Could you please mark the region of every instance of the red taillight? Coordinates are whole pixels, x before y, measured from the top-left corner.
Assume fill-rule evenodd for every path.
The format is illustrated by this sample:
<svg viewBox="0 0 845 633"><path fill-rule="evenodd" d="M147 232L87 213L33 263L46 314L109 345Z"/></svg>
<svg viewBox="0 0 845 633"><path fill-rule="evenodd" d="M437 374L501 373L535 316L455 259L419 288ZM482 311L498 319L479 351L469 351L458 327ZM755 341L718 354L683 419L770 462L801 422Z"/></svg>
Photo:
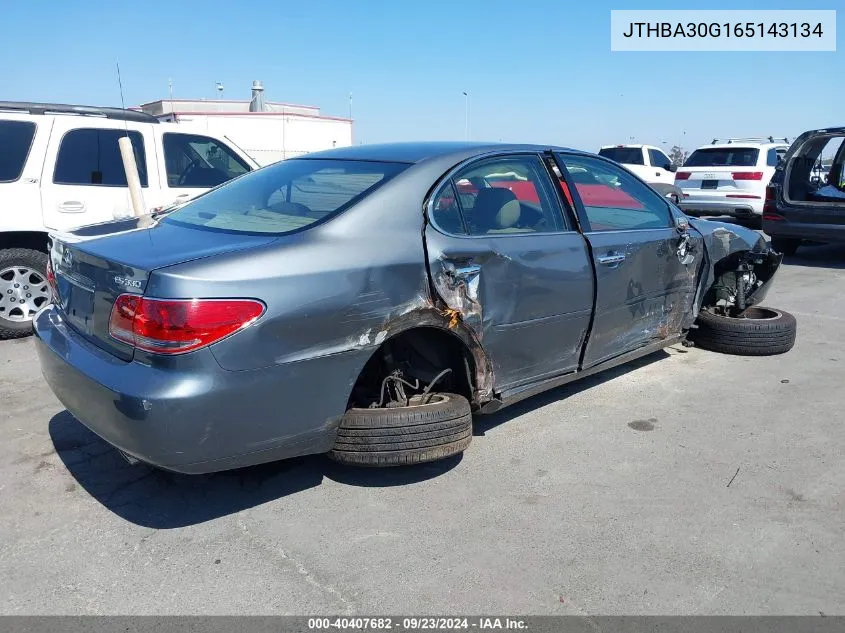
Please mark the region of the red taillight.
<svg viewBox="0 0 845 633"><path fill-rule="evenodd" d="M264 305L256 300L240 299L204 299L182 300L154 299L128 294L118 296L112 309L109 325L109 332L112 337L142 350L160 354L177 354L195 350L218 341L249 325L264 313Z"/></svg>
<svg viewBox="0 0 845 633"><path fill-rule="evenodd" d="M675 179L676 181L681 180L687 180L690 178L691 174L690 172L682 172L680 171L675 173Z"/></svg>
<svg viewBox="0 0 845 633"><path fill-rule="evenodd" d="M58 288L56 279L55 274L52 266L51 259L48 255L46 271L46 279L51 290L53 295L54 299L58 297Z"/></svg>
<svg viewBox="0 0 845 633"><path fill-rule="evenodd" d="M767 185L765 192L765 198L763 208L763 219L768 219L772 221L779 221L784 219L782 216L776 213L777 207L776 201L777 197L776 187L772 185Z"/></svg>
<svg viewBox="0 0 845 633"><path fill-rule="evenodd" d="M734 181L741 180L762 180L763 176L763 172L732 172L732 178Z"/></svg>

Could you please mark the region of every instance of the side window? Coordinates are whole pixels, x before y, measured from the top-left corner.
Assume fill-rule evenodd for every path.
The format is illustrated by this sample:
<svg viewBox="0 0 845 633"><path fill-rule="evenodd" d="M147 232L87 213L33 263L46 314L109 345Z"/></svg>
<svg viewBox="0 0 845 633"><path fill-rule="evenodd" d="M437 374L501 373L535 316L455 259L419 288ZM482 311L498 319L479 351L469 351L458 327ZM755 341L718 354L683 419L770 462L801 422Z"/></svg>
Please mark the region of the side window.
<svg viewBox="0 0 845 633"><path fill-rule="evenodd" d="M36 130L36 125L30 122L8 120L10 121L0 121L0 167L0 182L13 182L19 179L23 170Z"/></svg>
<svg viewBox="0 0 845 633"><path fill-rule="evenodd" d="M449 233L459 235L466 233L462 218L458 201L458 195L451 180L450 179L441 189L435 198L431 206L431 217L436 226Z"/></svg>
<svg viewBox="0 0 845 633"><path fill-rule="evenodd" d="M665 200L652 189L636 180L625 170L605 161L588 156L560 155L585 209L592 231L647 229L671 227L669 207Z"/></svg>
<svg viewBox="0 0 845 633"><path fill-rule="evenodd" d="M650 162L653 167L661 169L669 162L663 154L658 150L650 149L648 150Z"/></svg>
<svg viewBox="0 0 845 633"><path fill-rule="evenodd" d="M779 164L779 159L783 157L783 152L778 150L775 148L770 148L767 153L767 166L775 167Z"/></svg>
<svg viewBox="0 0 845 633"><path fill-rule="evenodd" d="M101 129L90 128L73 130L66 133L61 141L56 161L53 180L55 184L99 186L127 186L126 176L118 144L119 138L128 135L133 148L142 188L148 186L146 161L142 134L136 131Z"/></svg>
<svg viewBox="0 0 845 633"><path fill-rule="evenodd" d="M205 136L179 133L164 133L163 144L168 187L191 187L208 188L217 186L250 170L249 166L227 146L216 140Z"/></svg>
<svg viewBox="0 0 845 633"><path fill-rule="evenodd" d="M658 161L652 164L657 167L664 168L672 162L667 155L663 152L659 150L652 150L655 154L654 160Z"/></svg>
<svg viewBox="0 0 845 633"><path fill-rule="evenodd" d="M470 235L554 232L567 230L557 197L547 171L540 158L535 155L514 155L484 160L472 164L454 176L452 183L452 200L457 199L464 223ZM443 189L433 203L433 214L438 225L445 230L450 230L437 220L443 216L452 227L457 226L447 191Z"/></svg>

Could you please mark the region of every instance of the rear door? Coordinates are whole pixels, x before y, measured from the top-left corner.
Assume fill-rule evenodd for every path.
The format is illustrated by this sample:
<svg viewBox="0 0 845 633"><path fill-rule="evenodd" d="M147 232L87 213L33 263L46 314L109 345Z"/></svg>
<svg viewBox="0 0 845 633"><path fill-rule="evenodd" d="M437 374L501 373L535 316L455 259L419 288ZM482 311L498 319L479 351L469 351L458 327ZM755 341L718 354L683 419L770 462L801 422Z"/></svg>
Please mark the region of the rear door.
<svg viewBox="0 0 845 633"><path fill-rule="evenodd" d="M650 188L613 163L591 156L561 153L556 156L565 168L569 191L573 191L584 233L591 246L596 270L596 297L595 318L584 353L582 369L586 369L619 355L674 336L681 332L684 317L691 308L695 293L695 283L701 258L702 243L690 233L682 234L674 227L674 220L667 202Z"/></svg>
<svg viewBox="0 0 845 633"><path fill-rule="evenodd" d="M823 241L841 233L845 225L845 134L842 129L806 134L796 140L796 150L787 160L785 172L784 197L786 204L779 205L776 213L770 215L770 220L779 223L775 229L779 233L790 234L811 239L815 238ZM829 166L822 179L814 180L812 171L819 163Z"/></svg>
<svg viewBox="0 0 845 633"><path fill-rule="evenodd" d="M155 165L154 140L150 131L151 125L126 124L69 116L56 116L41 178L41 195L44 223L49 229L65 230L133 215L126 177L118 143L119 137L128 135L132 142L145 202L158 183L156 174L150 171L150 164Z"/></svg>
<svg viewBox="0 0 845 633"><path fill-rule="evenodd" d="M544 377L575 370L591 316L593 300L593 277L585 240L565 215L543 158L535 153L499 155L476 160L459 168L441 183L428 203L425 236L432 285L453 318L464 325L482 343L493 364L495 388L500 391Z"/></svg>

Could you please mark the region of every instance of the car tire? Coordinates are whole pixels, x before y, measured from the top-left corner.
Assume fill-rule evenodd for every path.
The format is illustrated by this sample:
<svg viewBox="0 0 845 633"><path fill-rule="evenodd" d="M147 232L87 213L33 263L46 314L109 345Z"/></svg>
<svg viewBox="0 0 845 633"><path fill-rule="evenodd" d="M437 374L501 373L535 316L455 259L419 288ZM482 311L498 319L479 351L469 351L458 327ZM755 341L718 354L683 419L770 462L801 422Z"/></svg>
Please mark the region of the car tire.
<svg viewBox="0 0 845 633"><path fill-rule="evenodd" d="M795 255L801 243L801 240L792 238L788 238L773 236L771 239L771 245L772 249L786 256L791 256Z"/></svg>
<svg viewBox="0 0 845 633"><path fill-rule="evenodd" d="M469 446L472 438L472 416L469 402L463 396L449 393L433 393L428 404L422 404L420 396L414 396L409 406L386 408L351 408L342 417L335 443L328 455L333 460L341 463L364 466L396 466L416 464L438 460L461 453Z"/></svg>
<svg viewBox="0 0 845 633"><path fill-rule="evenodd" d="M0 250L0 340L4 340L24 337L32 334L32 309L40 307L49 303L50 290L47 284L47 254L33 249L14 248ZM28 303L20 304L11 302L12 295ZM25 293L24 288L28 282L33 284L32 292ZM35 295L39 303L33 301L33 297L28 295Z"/></svg>
<svg viewBox="0 0 845 633"><path fill-rule="evenodd" d="M691 329L689 337L697 346L709 350L729 354L751 356L760 356L781 354L789 351L794 346L798 324L794 316L781 310L755 306L747 309L744 318L736 318L719 315L707 310L701 310L697 320L697 328Z"/></svg>

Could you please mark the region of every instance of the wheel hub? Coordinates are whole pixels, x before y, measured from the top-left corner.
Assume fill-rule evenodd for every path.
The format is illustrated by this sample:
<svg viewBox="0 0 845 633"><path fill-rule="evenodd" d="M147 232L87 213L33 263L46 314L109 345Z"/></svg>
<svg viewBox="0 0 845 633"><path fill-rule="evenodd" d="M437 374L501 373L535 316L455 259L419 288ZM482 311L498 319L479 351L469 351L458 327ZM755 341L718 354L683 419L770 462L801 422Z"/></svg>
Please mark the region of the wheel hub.
<svg viewBox="0 0 845 633"><path fill-rule="evenodd" d="M50 290L44 275L40 272L25 266L13 266L0 270L0 318L17 323L30 321L36 312L50 301L51 295Z"/></svg>

